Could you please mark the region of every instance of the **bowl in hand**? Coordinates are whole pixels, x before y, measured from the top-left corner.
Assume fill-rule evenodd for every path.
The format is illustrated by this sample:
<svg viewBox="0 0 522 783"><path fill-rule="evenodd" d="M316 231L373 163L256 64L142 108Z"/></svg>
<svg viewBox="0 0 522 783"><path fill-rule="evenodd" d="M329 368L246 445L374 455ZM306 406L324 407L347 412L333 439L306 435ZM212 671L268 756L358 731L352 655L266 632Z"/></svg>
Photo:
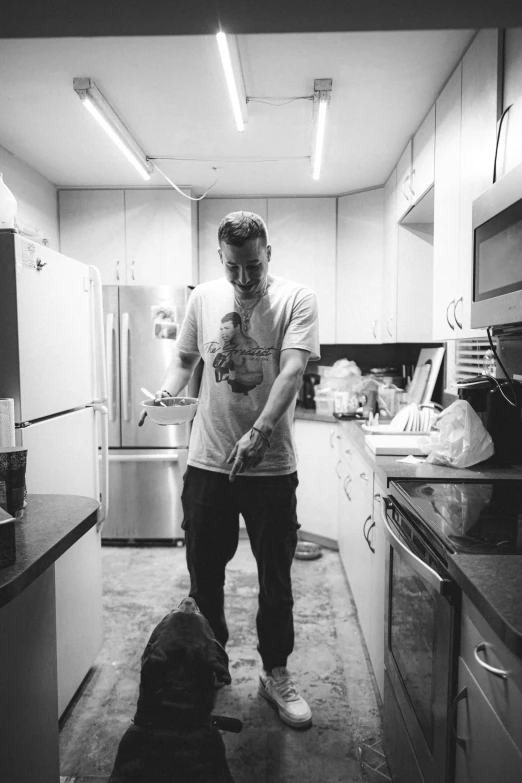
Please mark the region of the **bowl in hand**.
<svg viewBox="0 0 522 783"><path fill-rule="evenodd" d="M150 400L145 400L141 402L141 406L146 410L148 416L154 423L162 425L172 425L179 424L190 421L194 418L199 402L198 398L188 397L174 397L170 398L162 398L161 403Z"/></svg>

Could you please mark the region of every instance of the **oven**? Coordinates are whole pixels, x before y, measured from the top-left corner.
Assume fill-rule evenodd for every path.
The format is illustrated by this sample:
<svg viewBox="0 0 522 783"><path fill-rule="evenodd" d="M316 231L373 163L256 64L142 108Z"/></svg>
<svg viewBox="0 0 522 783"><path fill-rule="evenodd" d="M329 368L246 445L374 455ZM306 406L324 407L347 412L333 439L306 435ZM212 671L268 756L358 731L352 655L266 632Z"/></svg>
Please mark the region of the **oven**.
<svg viewBox="0 0 522 783"><path fill-rule="evenodd" d="M385 665L384 714L384 744L394 783L447 783L452 780L454 761L454 741L450 733L450 710L456 687L459 627L460 623L460 589L449 575L444 554L437 550L415 520L394 496L391 483L392 498L386 498L381 506L386 544Z"/></svg>

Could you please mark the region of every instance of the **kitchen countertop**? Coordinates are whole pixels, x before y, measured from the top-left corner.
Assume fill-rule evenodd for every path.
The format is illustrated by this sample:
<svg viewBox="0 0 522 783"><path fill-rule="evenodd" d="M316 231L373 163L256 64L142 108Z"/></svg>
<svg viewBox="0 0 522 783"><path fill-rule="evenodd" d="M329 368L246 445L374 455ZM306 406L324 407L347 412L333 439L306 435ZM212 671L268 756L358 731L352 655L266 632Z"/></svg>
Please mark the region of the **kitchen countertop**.
<svg viewBox="0 0 522 783"><path fill-rule="evenodd" d="M14 565L0 568L0 607L10 602L24 590L92 527L96 524L99 504L92 498L69 495L29 495L23 518L15 522L16 550L16 561Z"/></svg>
<svg viewBox="0 0 522 783"><path fill-rule="evenodd" d="M449 569L452 576L506 645L513 653L522 659L522 556L460 554L450 556ZM295 418L330 422L338 425L342 434L353 444L374 470L381 484L388 486L391 481L401 479L415 479L456 482L461 480L486 481L493 479L522 479L522 466L503 466L489 460L467 469L457 469L425 463L410 464L396 461L403 458L396 456L377 456L366 447L364 432L359 421L351 420L342 421L330 416L317 414L311 410L297 409Z"/></svg>

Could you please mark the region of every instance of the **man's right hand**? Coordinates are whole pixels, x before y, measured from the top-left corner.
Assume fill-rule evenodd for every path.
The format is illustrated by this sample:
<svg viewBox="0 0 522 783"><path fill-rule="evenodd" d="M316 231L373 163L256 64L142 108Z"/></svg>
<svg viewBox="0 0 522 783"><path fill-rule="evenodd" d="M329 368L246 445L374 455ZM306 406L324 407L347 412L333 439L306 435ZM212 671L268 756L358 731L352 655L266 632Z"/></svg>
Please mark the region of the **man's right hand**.
<svg viewBox="0 0 522 783"><path fill-rule="evenodd" d="M159 406L159 402L164 398L168 398L170 396L169 393L162 389L155 392L154 404ZM138 426L142 426L147 416L147 411L144 409L139 419Z"/></svg>

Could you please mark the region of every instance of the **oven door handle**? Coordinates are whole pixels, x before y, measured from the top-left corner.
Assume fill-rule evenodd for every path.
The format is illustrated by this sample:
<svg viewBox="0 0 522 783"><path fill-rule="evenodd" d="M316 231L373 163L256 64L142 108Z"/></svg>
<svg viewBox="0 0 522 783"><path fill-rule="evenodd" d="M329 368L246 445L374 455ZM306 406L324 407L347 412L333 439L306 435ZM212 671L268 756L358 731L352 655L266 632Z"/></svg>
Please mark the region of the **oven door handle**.
<svg viewBox="0 0 522 783"><path fill-rule="evenodd" d="M411 551L392 529L389 524L386 512L391 506L387 498L384 498L384 502L381 506L381 512L385 535L391 545L398 549L405 562L414 570L441 595L445 595L447 591L448 582L442 578L439 574Z"/></svg>

